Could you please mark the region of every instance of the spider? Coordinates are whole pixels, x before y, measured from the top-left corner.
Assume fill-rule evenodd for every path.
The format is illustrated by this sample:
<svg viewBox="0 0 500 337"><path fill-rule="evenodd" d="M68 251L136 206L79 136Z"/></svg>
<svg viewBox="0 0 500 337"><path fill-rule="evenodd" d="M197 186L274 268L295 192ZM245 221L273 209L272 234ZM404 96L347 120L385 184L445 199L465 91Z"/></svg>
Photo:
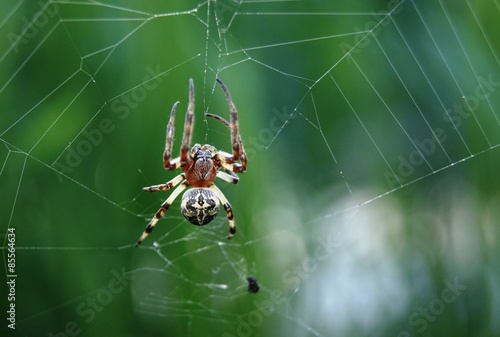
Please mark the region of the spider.
<svg viewBox="0 0 500 337"><path fill-rule="evenodd" d="M181 213L191 223L198 226L206 225L214 219L218 212L220 202L226 211L229 224L229 234L226 239L231 239L236 232L231 205L221 191L213 182L217 177L227 182L234 184L238 183L239 177L235 174L245 172L247 167L247 157L244 150L238 127L238 114L229 92L223 82L219 78L217 81L224 92L230 112L230 122L219 116L207 113L206 116L216 119L226 125L230 130L232 153L217 150L214 146L207 144L202 145L196 144L189 150L194 117L194 87L193 80L189 79L189 98L180 153L179 157L172 159L172 148L174 133L174 125L175 115L179 102L174 103L166 130L166 141L163 162L165 170L176 170L180 167L183 172L164 184L155 185L142 188L150 192L169 190L180 184L165 201L145 229L135 246L139 246L153 229L159 220L178 196L182 192L188 187L192 187L183 194L181 201Z"/></svg>

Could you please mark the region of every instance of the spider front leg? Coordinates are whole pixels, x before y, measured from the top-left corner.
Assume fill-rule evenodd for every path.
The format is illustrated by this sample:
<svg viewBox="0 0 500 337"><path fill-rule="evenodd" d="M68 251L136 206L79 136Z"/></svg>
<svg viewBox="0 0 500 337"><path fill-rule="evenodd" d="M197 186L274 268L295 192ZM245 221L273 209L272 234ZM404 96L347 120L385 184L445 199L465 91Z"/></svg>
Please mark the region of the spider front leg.
<svg viewBox="0 0 500 337"><path fill-rule="evenodd" d="M175 177L171 180L164 184L155 185L147 187L144 187L143 190L146 190L150 192L168 190L174 187L179 184L179 183L185 179L185 174L183 173Z"/></svg>
<svg viewBox="0 0 500 337"><path fill-rule="evenodd" d="M180 162L179 157L171 161L172 148L174 132L174 126L176 109L180 102L175 102L172 108L170 116L169 121L167 125L166 136L165 149L163 157L164 165L165 170L175 170L180 166Z"/></svg>
<svg viewBox="0 0 500 337"><path fill-rule="evenodd" d="M226 99L230 112L230 121L228 122L221 117L213 115L211 116L217 119L223 123L230 128L232 149L232 156L231 160L227 160L231 163L235 162L240 160L241 164L235 165L235 168L234 172L245 172L247 167L247 157L243 147L241 136L239 132L238 119L238 113L227 88L221 80L217 78L217 81L221 87L224 92Z"/></svg>
<svg viewBox="0 0 500 337"><path fill-rule="evenodd" d="M189 186L184 182L177 187L162 205L148 225L143 233L135 245L137 247L141 244L153 229L159 220L168 209L173 202L180 193ZM156 185L143 188L151 192L162 190L166 190L172 188L178 184L179 182L184 180L184 174L181 174L176 177L165 184Z"/></svg>
<svg viewBox="0 0 500 337"><path fill-rule="evenodd" d="M246 171L247 163L247 157L243 145L242 141L241 136L238 131L237 136L237 142L239 145L239 157L235 157L236 155L235 153L231 154L223 151L219 151L219 158L224 168L227 170L234 172L242 173ZM219 121L225 125L231 130L231 124L226 120L222 117L211 113L206 113L205 116L213 118ZM241 163L235 162L239 159ZM234 143L233 146L234 149Z"/></svg>
<svg viewBox="0 0 500 337"><path fill-rule="evenodd" d="M227 199L222 192L216 185L213 184L208 187L212 189L213 189L216 195L222 204L227 214L227 216L229 223L229 234L226 239L231 239L234 235L236 232L236 228L234 223L234 219L232 209Z"/></svg>
<svg viewBox="0 0 500 337"><path fill-rule="evenodd" d="M173 107L172 107L168 125L167 126L165 148L163 158L165 170L175 170L184 165L188 162L189 147L191 140L191 136L194 120L194 87L193 80L189 79L189 96L188 107L185 119L184 129L180 153L180 157L171 160L174 131L175 114L179 102L174 103Z"/></svg>
<svg viewBox="0 0 500 337"><path fill-rule="evenodd" d="M184 130L183 135L180 154L180 166L184 165L189 161L188 154L190 149L191 137L192 130L194 121L194 87L193 80L189 78L189 90L188 107L185 118Z"/></svg>

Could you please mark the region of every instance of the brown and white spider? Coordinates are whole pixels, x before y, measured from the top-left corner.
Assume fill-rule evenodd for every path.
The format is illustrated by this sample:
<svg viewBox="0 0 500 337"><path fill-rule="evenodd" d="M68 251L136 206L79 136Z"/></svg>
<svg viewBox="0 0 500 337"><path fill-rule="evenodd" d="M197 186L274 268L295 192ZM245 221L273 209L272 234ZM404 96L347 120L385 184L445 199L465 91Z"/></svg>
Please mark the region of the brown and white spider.
<svg viewBox="0 0 500 337"><path fill-rule="evenodd" d="M223 151L219 151L213 146L208 144L202 145L196 144L189 150L194 117L194 89L193 80L189 79L189 98L179 158L171 159L174 133L174 124L176 109L180 102L177 102L173 105L167 127L165 149L163 159L165 170L174 170L181 168L183 172L166 183L143 188L149 192L169 190L180 184L171 194L161 206L137 242L136 247L140 245L148 235L179 194L188 187L193 187L184 193L181 202L181 212L186 219L193 224L199 226L206 225L214 219L219 209L219 201L223 204L229 223L229 234L226 239L231 239L236 232L231 205L221 191L213 182L217 177L234 185L240 180L235 173L245 172L247 167L247 158L242 143L238 128L238 114L228 90L221 80L217 79L226 97L230 112L230 122L219 116L211 114L205 115L220 121L230 128L232 149L232 154Z"/></svg>

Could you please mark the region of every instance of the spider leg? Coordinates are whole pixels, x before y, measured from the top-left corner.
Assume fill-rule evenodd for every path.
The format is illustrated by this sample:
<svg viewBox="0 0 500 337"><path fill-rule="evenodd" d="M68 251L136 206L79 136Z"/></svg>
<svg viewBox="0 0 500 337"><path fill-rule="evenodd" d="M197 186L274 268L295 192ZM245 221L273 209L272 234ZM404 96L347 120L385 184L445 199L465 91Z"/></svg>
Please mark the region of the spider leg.
<svg viewBox="0 0 500 337"><path fill-rule="evenodd" d="M180 166L185 165L188 161L188 157L189 147L191 140L191 135L194 119L194 86L193 81L191 78L189 81L189 96L188 107L185 119L184 130L180 154Z"/></svg>
<svg viewBox="0 0 500 337"><path fill-rule="evenodd" d="M236 184L238 183L239 179L239 177L233 172L229 170L227 170L227 173L222 171L218 171L217 173L217 177L229 183Z"/></svg>
<svg viewBox="0 0 500 337"><path fill-rule="evenodd" d="M178 195L188 186L185 181L177 187L162 205L150 222L141 236L135 245L137 248L141 244L153 229L159 220L168 209Z"/></svg>
<svg viewBox="0 0 500 337"><path fill-rule="evenodd" d="M224 119L220 117L215 119L218 119L225 124L230 124L231 135L232 153L232 161L234 162L240 160L241 162L240 167L236 167L237 171L234 172L245 172L247 165L247 157L242 145L241 137L239 133L238 122L238 114L235 106L231 98L229 91L221 80L217 78L217 81L220 85L224 92L229 107L230 113L230 119L229 123L224 123Z"/></svg>
<svg viewBox="0 0 500 337"><path fill-rule="evenodd" d="M169 120L169 122L167 125L166 136L165 149L163 158L164 164L165 169L169 170L173 170L177 169L180 165L179 159L175 159L171 161L172 149L174 133L174 125L176 109L180 102L175 102L172 108Z"/></svg>
<svg viewBox="0 0 500 337"><path fill-rule="evenodd" d="M222 117L211 113L206 113L205 115L206 117L210 117L215 119L219 121L225 125L230 129L230 123Z"/></svg>
<svg viewBox="0 0 500 337"><path fill-rule="evenodd" d="M217 154L217 159L219 160L220 164L226 171L239 173L242 172L242 164L233 161L232 155L228 153L223 151L219 151Z"/></svg>
<svg viewBox="0 0 500 337"><path fill-rule="evenodd" d="M182 173L172 179L166 183L164 184L155 185L147 187L144 187L143 190L146 190L150 192L159 191L169 190L177 185L186 178L184 173Z"/></svg>
<svg viewBox="0 0 500 337"><path fill-rule="evenodd" d="M218 198L221 202L227 214L227 216L229 223L229 234L226 239L231 239L234 235L236 232L236 228L234 222L232 209L227 199L222 192L216 185L213 184L208 187L212 189L213 189L216 194Z"/></svg>
<svg viewBox="0 0 500 337"><path fill-rule="evenodd" d="M213 118L219 121L225 125L231 130L231 124L226 120L222 117L211 113L206 113L205 116ZM246 154L244 150L242 141L241 136L238 131L238 140L241 151L245 156L245 160L246 158ZM231 155L228 156L231 157Z"/></svg>

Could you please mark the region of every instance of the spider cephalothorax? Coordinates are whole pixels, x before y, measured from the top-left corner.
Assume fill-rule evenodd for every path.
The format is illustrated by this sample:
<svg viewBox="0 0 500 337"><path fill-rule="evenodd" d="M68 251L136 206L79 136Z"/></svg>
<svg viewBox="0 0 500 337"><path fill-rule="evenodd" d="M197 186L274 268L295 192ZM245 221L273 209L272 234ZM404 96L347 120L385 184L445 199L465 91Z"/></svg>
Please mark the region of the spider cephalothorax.
<svg viewBox="0 0 500 337"><path fill-rule="evenodd" d="M190 186L199 187L206 187L212 184L216 177L218 171L221 166L220 162L216 159L217 151L213 146L206 144L202 146L196 143L191 150L190 157L191 159L185 168L180 167L186 172L186 180Z"/></svg>
<svg viewBox="0 0 500 337"><path fill-rule="evenodd" d="M140 245L155 226L158 221L181 192L188 187L193 187L184 193L181 202L181 212L188 221L195 225L201 226L207 224L215 218L219 209L219 203L223 204L229 223L229 234L227 238L231 239L236 232L231 205L214 182L217 177L235 185L239 179L235 173L246 172L247 160L238 128L238 115L229 93L222 81L217 80L224 92L230 111L230 122L219 116L211 114L205 114L209 117L215 118L227 126L231 131L232 153L223 152L208 144L202 145L196 144L189 150L194 117L194 87L192 79L189 79L189 99L181 147L180 156L171 160L171 155L174 131L175 112L179 102L175 103L172 108L167 128L165 149L163 158L165 170L174 170L181 168L183 172L166 183L143 188L151 192L170 189L180 184L172 193L162 205L148 225L136 244L136 246Z"/></svg>

